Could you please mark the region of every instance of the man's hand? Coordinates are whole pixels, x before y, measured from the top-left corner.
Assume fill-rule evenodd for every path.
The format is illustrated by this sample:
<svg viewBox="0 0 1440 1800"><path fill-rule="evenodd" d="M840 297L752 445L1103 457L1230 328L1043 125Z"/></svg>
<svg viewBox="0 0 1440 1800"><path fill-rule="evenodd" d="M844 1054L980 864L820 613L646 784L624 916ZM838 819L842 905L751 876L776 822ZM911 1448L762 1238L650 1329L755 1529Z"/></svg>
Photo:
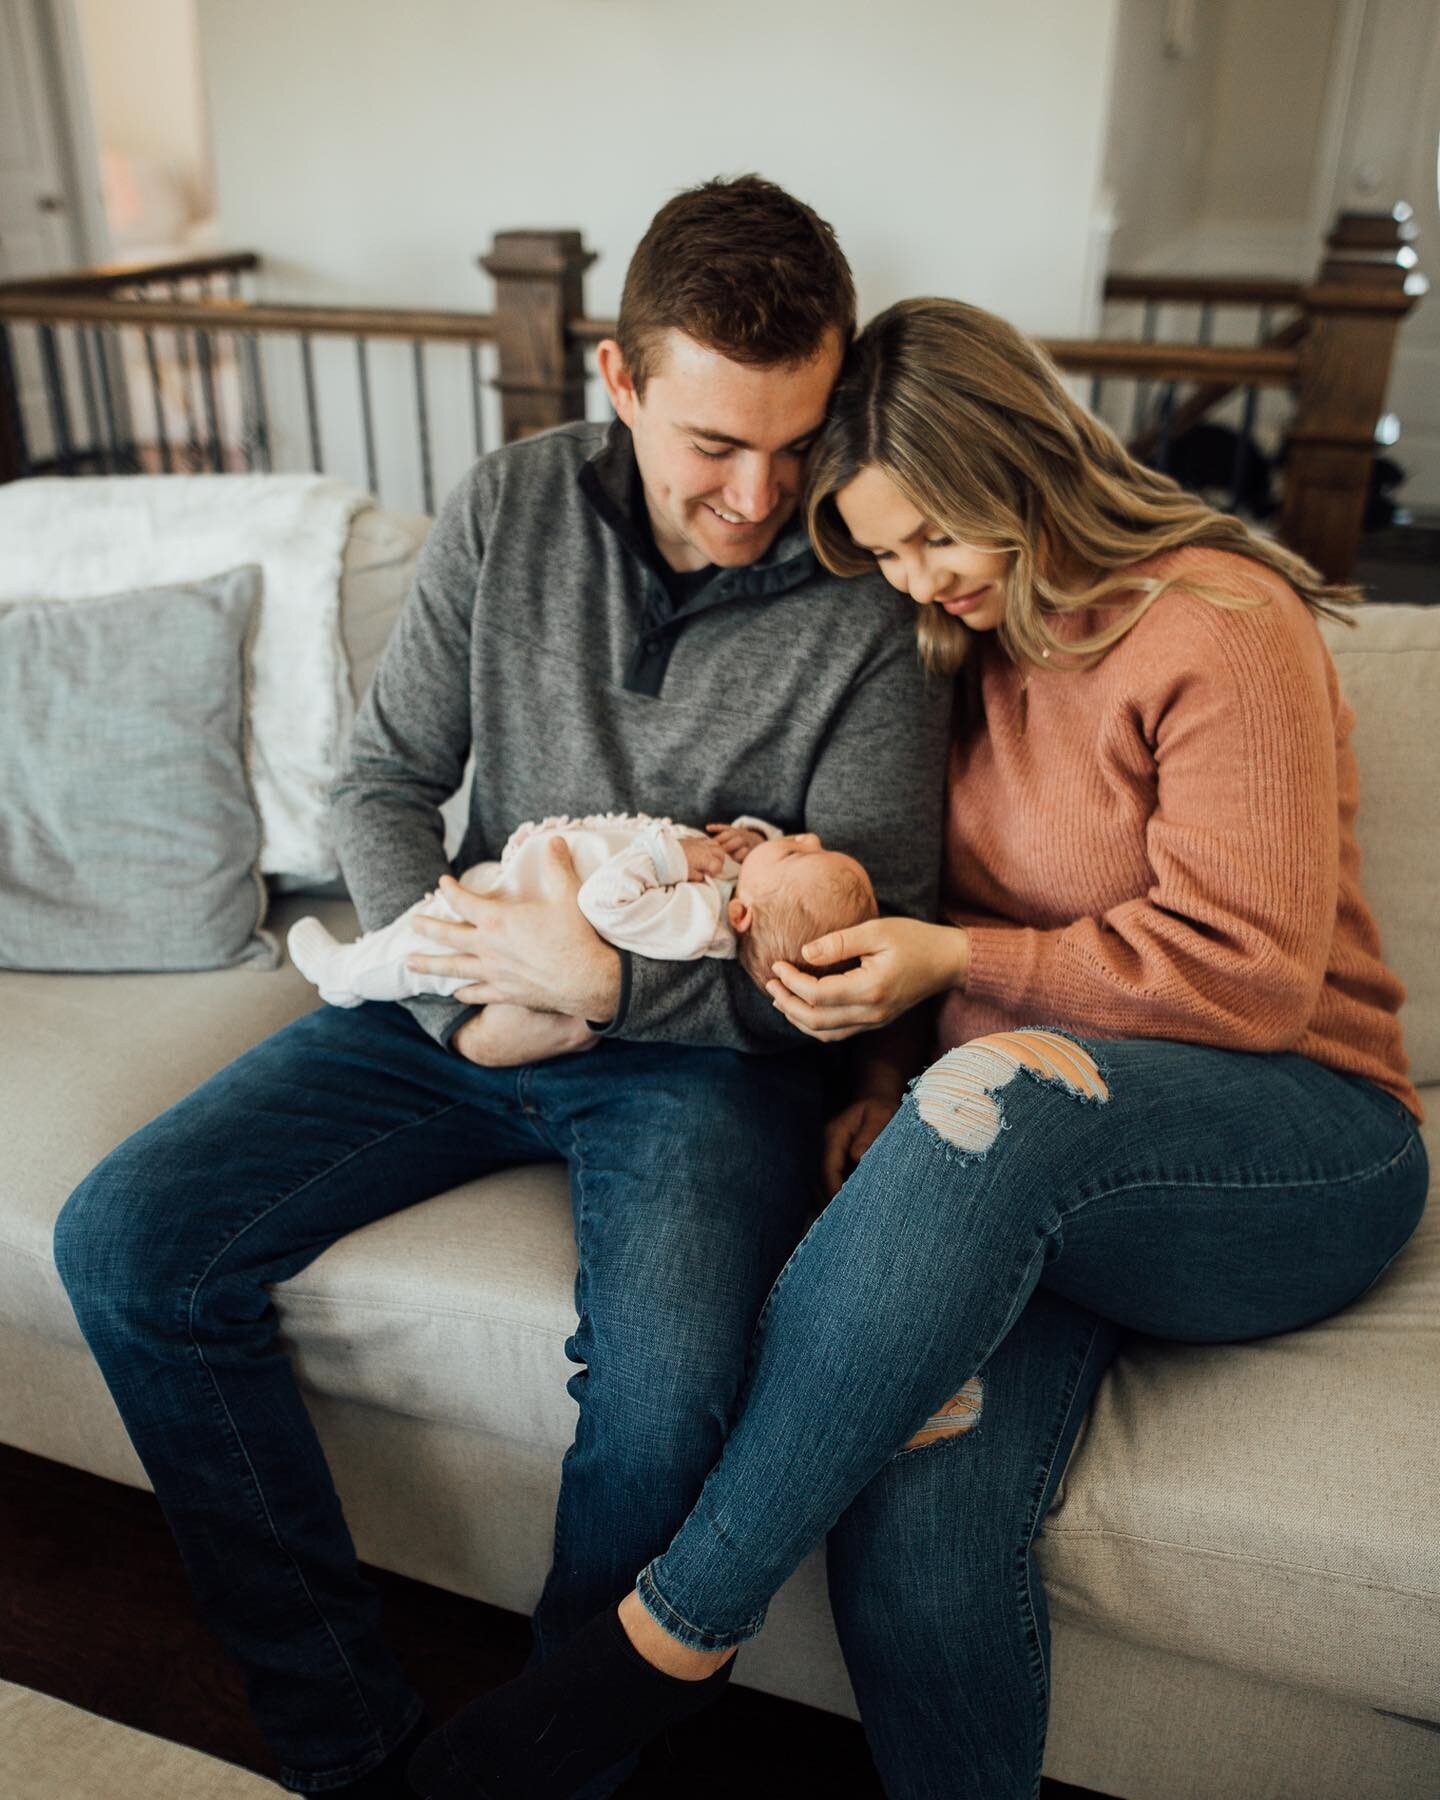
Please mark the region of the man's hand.
<svg viewBox="0 0 1440 1800"><path fill-rule="evenodd" d="M419 914L414 928L444 948L431 955L414 955L406 960L413 970L468 979L455 997L465 1004L505 1003L597 1021L613 1018L620 992L620 954L597 935L574 901L580 885L565 841L557 836L548 846L540 898L531 902L478 896L448 876L441 877L440 890L460 919L456 922Z"/></svg>
<svg viewBox="0 0 1440 1800"><path fill-rule="evenodd" d="M828 1198L833 1198L863 1156L882 1132L900 1106L899 1098L864 1097L854 1102L828 1122L825 1128L822 1168L825 1190Z"/></svg>
<svg viewBox="0 0 1440 1800"><path fill-rule="evenodd" d="M727 852L717 843L707 838L687 837L679 840L687 865L687 881L700 881L709 876L719 876L723 871Z"/></svg>
<svg viewBox="0 0 1440 1800"><path fill-rule="evenodd" d="M496 1002L467 1020L450 1039L451 1047L467 1060L486 1068L514 1067L592 1048L599 1040L583 1019Z"/></svg>
<svg viewBox="0 0 1440 1800"><path fill-rule="evenodd" d="M722 851L737 863L741 863L753 848L766 841L763 833L753 829L718 823L711 823L706 826L706 830Z"/></svg>

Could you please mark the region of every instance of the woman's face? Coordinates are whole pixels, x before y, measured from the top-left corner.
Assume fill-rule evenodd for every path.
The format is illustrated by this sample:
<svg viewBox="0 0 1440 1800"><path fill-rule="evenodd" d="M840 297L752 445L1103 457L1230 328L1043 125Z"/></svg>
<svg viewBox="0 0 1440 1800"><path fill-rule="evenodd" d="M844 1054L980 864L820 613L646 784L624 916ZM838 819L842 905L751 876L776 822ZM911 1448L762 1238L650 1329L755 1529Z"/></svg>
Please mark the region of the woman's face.
<svg viewBox="0 0 1440 1800"><path fill-rule="evenodd" d="M883 472L870 465L835 495L837 508L856 545L874 555L878 566L891 585L921 605L937 605L973 631L993 630L1001 621L1004 609L1005 579L1012 554L952 539L922 515Z"/></svg>

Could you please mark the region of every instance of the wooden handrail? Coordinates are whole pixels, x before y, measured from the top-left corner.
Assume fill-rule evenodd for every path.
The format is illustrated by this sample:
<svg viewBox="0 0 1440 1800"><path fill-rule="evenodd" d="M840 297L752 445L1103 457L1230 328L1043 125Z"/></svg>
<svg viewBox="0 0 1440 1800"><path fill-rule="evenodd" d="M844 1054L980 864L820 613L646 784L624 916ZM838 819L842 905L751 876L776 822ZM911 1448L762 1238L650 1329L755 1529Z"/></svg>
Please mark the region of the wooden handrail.
<svg viewBox="0 0 1440 1800"><path fill-rule="evenodd" d="M238 274L258 269L262 260L255 251L222 252L176 258L111 263L78 270L24 278L0 283L0 294L39 292L54 294L106 294L122 287L197 278L214 274Z"/></svg>
<svg viewBox="0 0 1440 1800"><path fill-rule="evenodd" d="M1220 306L1299 305L1303 299L1306 284L1291 280L1276 280L1252 277L1210 277L1195 275L1154 275L1110 274L1104 283L1104 299L1109 300L1196 302Z"/></svg>
<svg viewBox="0 0 1440 1800"><path fill-rule="evenodd" d="M122 300L85 294L0 290L0 319L47 324L61 323L108 324L146 329L188 327L223 331L463 342L488 341L496 336L496 317L492 314L372 308L258 304L220 297L200 301Z"/></svg>
<svg viewBox="0 0 1440 1800"><path fill-rule="evenodd" d="M1052 358L1068 372L1154 381L1198 381L1236 385L1290 386L1295 382L1299 365L1298 356L1289 346L1293 338L1272 348L1130 342L1104 339L1037 340ZM615 320L573 319L566 328L576 342L590 346L615 334Z"/></svg>
<svg viewBox="0 0 1440 1800"><path fill-rule="evenodd" d="M1053 339L1037 340L1055 362L1069 373L1129 377L1150 382L1191 381L1282 387L1294 385L1299 369L1299 355L1294 349L1278 348L1127 342L1098 339Z"/></svg>

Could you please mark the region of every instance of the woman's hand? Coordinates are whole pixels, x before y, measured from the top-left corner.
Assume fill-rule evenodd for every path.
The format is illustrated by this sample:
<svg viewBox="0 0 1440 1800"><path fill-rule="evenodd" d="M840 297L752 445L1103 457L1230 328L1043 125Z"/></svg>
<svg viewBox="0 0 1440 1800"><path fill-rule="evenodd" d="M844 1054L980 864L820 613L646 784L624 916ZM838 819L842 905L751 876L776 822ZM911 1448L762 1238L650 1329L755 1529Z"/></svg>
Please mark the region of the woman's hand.
<svg viewBox="0 0 1440 1800"><path fill-rule="evenodd" d="M859 958L859 966L842 974L811 976L785 961L774 964L775 978L766 985L775 1004L794 1025L821 1042L833 1042L884 1025L931 996L965 984L969 962L969 937L963 928L930 924L906 918L891 917L874 920L828 935L803 948L804 958L818 968Z"/></svg>
<svg viewBox="0 0 1440 1800"><path fill-rule="evenodd" d="M898 1109L901 1100L898 1095L894 1098L866 1097L855 1101L827 1123L824 1134L822 1174L827 1198L833 1198L865 1153L875 1141Z"/></svg>

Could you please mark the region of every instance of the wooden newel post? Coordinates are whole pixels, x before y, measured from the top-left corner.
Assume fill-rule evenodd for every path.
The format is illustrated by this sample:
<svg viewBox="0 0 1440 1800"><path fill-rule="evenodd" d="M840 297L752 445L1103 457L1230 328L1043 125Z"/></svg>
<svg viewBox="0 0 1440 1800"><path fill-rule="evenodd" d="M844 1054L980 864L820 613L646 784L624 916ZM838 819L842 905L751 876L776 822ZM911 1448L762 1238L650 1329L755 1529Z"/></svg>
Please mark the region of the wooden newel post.
<svg viewBox="0 0 1440 1800"><path fill-rule="evenodd" d="M585 374L582 345L572 339L568 323L584 316L584 274L596 256L584 249L581 232L572 230L521 230L496 233L491 251L479 263L494 279L499 371L496 385L501 395L502 438L509 443L551 426L585 417Z"/></svg>
<svg viewBox="0 0 1440 1800"><path fill-rule="evenodd" d="M1413 272L1411 209L1402 205L1385 214L1342 214L1330 236L1317 280L1304 293L1307 329L1299 345L1300 367L1295 420L1290 432L1285 467L1285 495L1280 528L1281 539L1333 580L1347 580L1353 570L1369 487L1377 427L1383 414L1399 326L1426 289L1424 278Z"/></svg>

